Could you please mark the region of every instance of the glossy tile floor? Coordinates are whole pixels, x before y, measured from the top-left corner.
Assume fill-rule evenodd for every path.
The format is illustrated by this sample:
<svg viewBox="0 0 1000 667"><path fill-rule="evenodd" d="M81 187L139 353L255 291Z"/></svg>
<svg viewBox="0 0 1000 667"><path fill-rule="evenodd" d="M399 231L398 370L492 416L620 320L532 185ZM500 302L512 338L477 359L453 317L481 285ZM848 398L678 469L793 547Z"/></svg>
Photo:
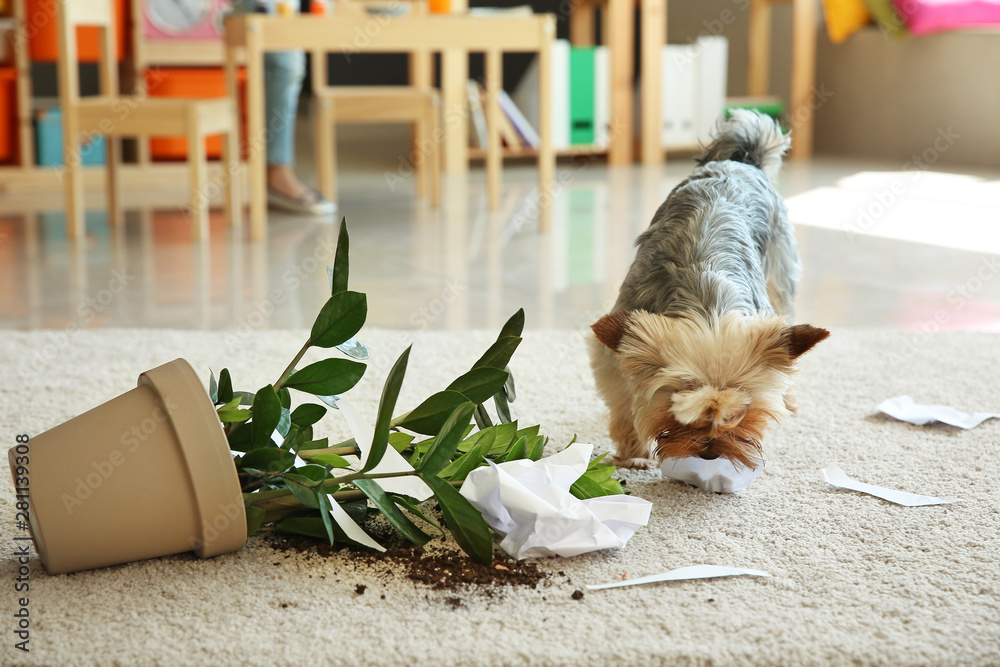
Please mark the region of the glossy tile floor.
<svg viewBox="0 0 1000 667"><path fill-rule="evenodd" d="M609 168L601 163L560 162L556 173L562 190L554 200L552 231L538 234L534 165L529 162L507 163L501 210L488 212L481 164L465 179L447 179L442 207L436 210L413 198L413 180L399 166L407 151L406 128L357 126L340 135L340 215L346 215L351 231L352 287L369 294L369 326L415 329L497 328L516 308L525 307L528 327L581 328L607 311L633 256L633 242L665 195L691 170L688 157L679 157L663 168ZM211 243L194 246L178 206L186 198L182 183L175 189L126 195L132 203L124 228L109 230L103 210L89 211L86 243L66 243L59 197L53 193L19 195L18 203L0 202L0 328L129 327L201 329L308 327L327 295L326 264L332 261L336 222L271 213L268 242L254 245L228 232L219 211L213 211ZM798 304L800 320L823 326L882 326L1000 331L1000 173L955 169L930 172L903 171L900 165L820 158L787 164L779 188L788 201L805 268ZM310 141L304 126L299 134L301 172L311 177ZM101 193L89 192L88 200L100 205Z"/></svg>

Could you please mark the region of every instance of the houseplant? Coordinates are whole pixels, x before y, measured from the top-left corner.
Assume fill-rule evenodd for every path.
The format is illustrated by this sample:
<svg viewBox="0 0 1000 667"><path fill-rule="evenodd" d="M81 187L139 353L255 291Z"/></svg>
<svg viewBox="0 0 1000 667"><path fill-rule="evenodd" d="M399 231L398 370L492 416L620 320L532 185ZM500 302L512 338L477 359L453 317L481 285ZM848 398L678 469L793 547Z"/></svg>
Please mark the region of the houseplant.
<svg viewBox="0 0 1000 667"><path fill-rule="evenodd" d="M537 426L519 428L509 415L515 387L506 366L521 340L523 310L509 319L494 342L467 372L405 414L393 416L410 353L406 349L387 375L374 427L359 443L353 439L331 445L326 438L316 438L313 427L331 408L348 407L340 397L363 377L368 348L354 339L367 315L366 295L348 290L349 241L346 223L342 223L334 264L330 272L331 295L318 316L304 345L274 382L253 392L235 391L228 368L210 377L208 396L182 359L145 373L134 390L32 439L25 462L14 449L9 456L17 487L25 481L36 548L49 573L66 572L191 550L205 557L240 549L261 528L380 548L361 526L371 508L380 513L405 538L420 545L432 538L423 528L441 530L420 504L433 495L457 544L475 560L489 563L493 552L492 533L480 514L455 488L471 470L490 461L541 457L546 443ZM622 492L607 465L597 459L572 489L581 498ZM299 369L297 365L310 348L337 349L346 357L329 357ZM419 498L392 487L401 479L416 480L428 492ZM293 405L293 392L321 400ZM492 399L499 422L494 425L484 405ZM160 453L168 463L150 460L151 449ZM383 469L390 458L398 462L387 472Z"/></svg>

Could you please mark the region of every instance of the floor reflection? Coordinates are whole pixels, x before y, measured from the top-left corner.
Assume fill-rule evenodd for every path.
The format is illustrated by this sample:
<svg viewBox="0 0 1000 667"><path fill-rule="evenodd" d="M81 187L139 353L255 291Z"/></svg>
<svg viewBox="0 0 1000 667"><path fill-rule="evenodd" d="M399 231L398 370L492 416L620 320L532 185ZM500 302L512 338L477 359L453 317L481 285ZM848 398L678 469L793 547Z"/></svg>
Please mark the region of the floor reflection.
<svg viewBox="0 0 1000 667"><path fill-rule="evenodd" d="M369 294L369 326L409 329L497 329L517 308L525 307L528 328L583 328L609 310L634 254L634 241L672 187L689 173L689 163L673 163L664 168L609 168L600 163L560 162L552 198L550 232L538 234L539 198L534 167L515 164L505 169L500 207L489 211L482 172L445 177L442 206L435 210L409 192L377 193L371 179L345 177L337 218L318 220L271 214L268 242L256 244L227 228L220 210L212 210L208 243L192 244L188 222L180 208L163 205L161 197L148 206L128 208L124 225L111 229L102 210L87 211L86 241L69 244L58 200L22 198L17 206L1 206L0 237L0 327L22 329L81 327L135 327L234 330L308 327L329 294L326 266L332 263L340 216L347 216L351 234L351 287ZM780 187L789 199L805 269L798 303L799 319L825 326L895 326L916 329L936 321L941 328L1000 330L1000 268L995 255L996 227L980 225L960 239L962 227L941 220L928 238L928 221L914 227L914 239L897 220L890 236L844 231L854 199L829 199L824 189L851 189L857 198L876 194L893 176L858 163L815 163L789 166ZM991 204L972 179L927 179L922 195L940 204L982 208ZM926 243L947 236L948 242ZM995 188L996 179L981 182Z"/></svg>

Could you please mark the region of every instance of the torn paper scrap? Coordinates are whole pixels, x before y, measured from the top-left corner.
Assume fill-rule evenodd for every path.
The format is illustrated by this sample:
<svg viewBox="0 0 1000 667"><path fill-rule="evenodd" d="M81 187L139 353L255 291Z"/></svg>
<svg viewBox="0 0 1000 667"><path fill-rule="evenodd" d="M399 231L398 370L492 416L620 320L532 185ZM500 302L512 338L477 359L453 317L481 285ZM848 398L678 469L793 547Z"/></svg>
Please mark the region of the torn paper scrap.
<svg viewBox="0 0 1000 667"><path fill-rule="evenodd" d="M498 465L492 462L469 473L460 491L483 515L488 524L505 536L499 546L516 560L531 557L559 556L568 557L600 549L623 547L638 528L648 523L651 507L648 501L625 495L613 495L581 501L571 494L569 488L586 471L593 449L592 444L576 443L560 452L536 462L526 459L505 462Z"/></svg>
<svg viewBox="0 0 1000 667"><path fill-rule="evenodd" d="M661 464L661 475L667 479L674 479L711 492L720 493L733 493L744 489L765 469L763 461L754 469L735 465L731 460L720 457L714 460L706 460L699 457L666 458Z"/></svg>
<svg viewBox="0 0 1000 667"><path fill-rule="evenodd" d="M358 525L338 502L332 500L331 504L331 515L334 521L345 533L350 539L362 545L373 549L380 552L385 552L386 548L379 544Z"/></svg>
<svg viewBox="0 0 1000 667"><path fill-rule="evenodd" d="M839 488L857 491L878 497L900 505L909 506L920 506L948 504L961 501L956 498L942 498L920 495L898 490L884 488L860 482L848 476L835 462L820 470L824 481Z"/></svg>
<svg viewBox="0 0 1000 667"><path fill-rule="evenodd" d="M374 429L361 415L348 399L341 397L338 403L339 408L346 420L349 428L362 454L361 459L362 466L366 463L374 436ZM375 480L386 492L408 495L421 502L433 496L432 490L416 475ZM389 444L380 462L369 472L374 473L392 473L413 471L412 466Z"/></svg>
<svg viewBox="0 0 1000 667"><path fill-rule="evenodd" d="M990 413L984 412L966 413L950 406L917 404L910 396L904 395L885 400L876 408L880 411L899 420L908 422L917 425L924 425L934 421L938 421L965 429L974 428L989 418L1000 418L1000 413Z"/></svg>
<svg viewBox="0 0 1000 667"><path fill-rule="evenodd" d="M712 578L742 576L770 577L769 573L762 571L750 569L708 565L693 565L658 574L627 580L618 581L605 584L585 586L590 590L597 590L661 582Z"/></svg>

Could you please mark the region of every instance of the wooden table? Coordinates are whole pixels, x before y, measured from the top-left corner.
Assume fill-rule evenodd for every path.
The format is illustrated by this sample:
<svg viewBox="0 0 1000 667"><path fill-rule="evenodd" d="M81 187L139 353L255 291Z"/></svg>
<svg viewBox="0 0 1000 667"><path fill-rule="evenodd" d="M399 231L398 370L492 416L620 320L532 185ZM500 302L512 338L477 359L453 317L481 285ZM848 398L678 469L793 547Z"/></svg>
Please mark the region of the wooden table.
<svg viewBox="0 0 1000 667"><path fill-rule="evenodd" d="M490 208L498 207L502 150L498 119L501 112L497 95L502 83L502 53L507 52L531 52L539 54L539 105L541 146L538 153L541 229L547 229L555 162L550 129L551 89L550 74L551 46L555 36L555 18L551 15L476 17L464 15L373 15L334 11L330 17L303 15L284 17L261 14L234 14L225 19L227 90L235 98L237 90L236 65L242 60L246 63L247 137L249 144L250 236L255 242L266 238L266 157L263 53L296 49L336 52L441 52L445 169L454 173L467 171L468 114L466 88L467 57L470 52L483 52L486 58L487 121L490 128L486 167Z"/></svg>

